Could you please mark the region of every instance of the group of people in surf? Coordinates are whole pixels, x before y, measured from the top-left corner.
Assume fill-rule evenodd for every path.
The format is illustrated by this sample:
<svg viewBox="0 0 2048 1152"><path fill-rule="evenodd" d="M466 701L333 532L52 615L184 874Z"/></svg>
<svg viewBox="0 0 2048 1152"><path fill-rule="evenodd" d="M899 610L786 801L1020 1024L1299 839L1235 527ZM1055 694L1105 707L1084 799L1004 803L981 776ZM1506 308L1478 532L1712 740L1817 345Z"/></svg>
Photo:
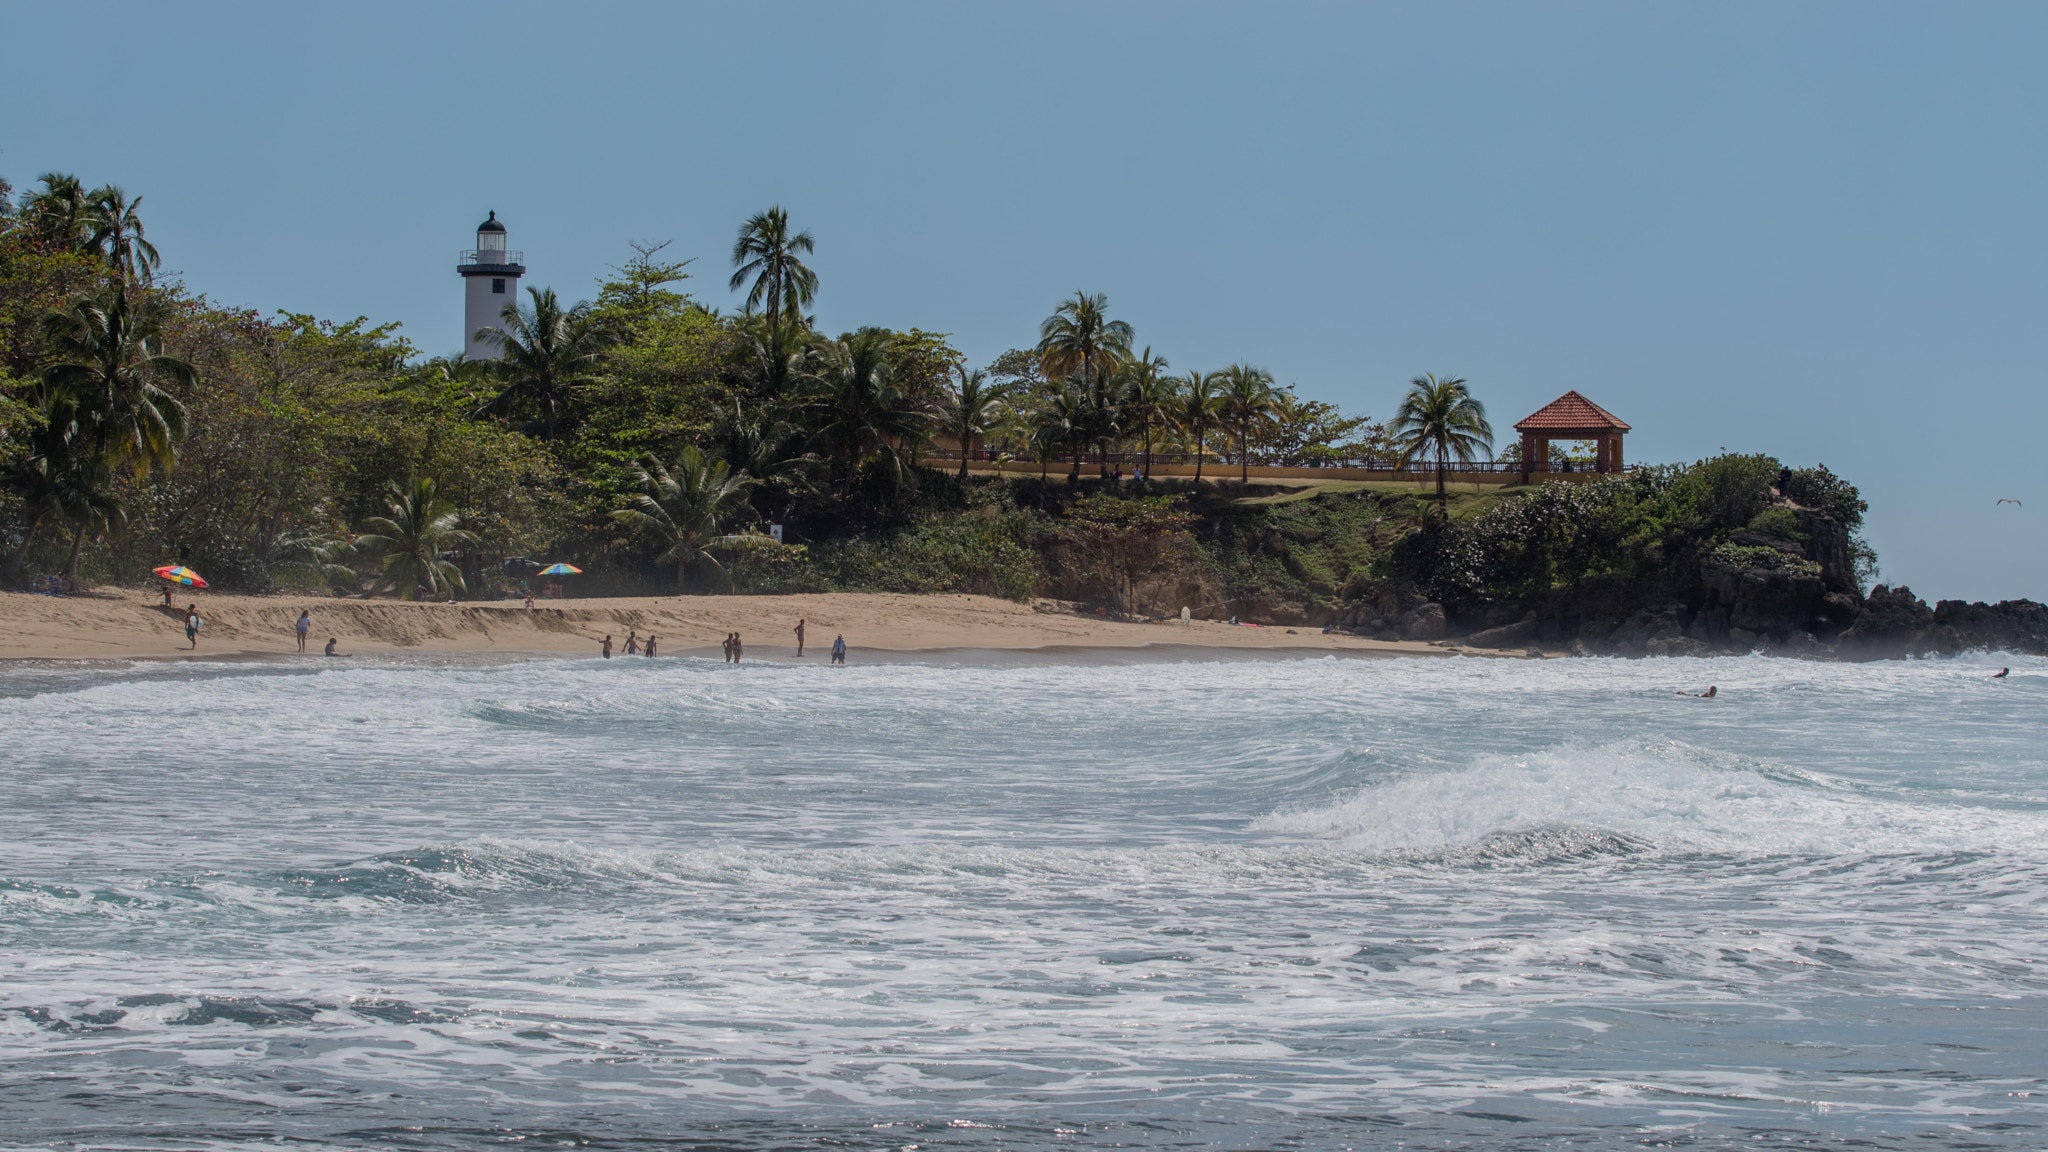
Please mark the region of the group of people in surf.
<svg viewBox="0 0 2048 1152"><path fill-rule="evenodd" d="M623 649L623 655L643 655L650 658L656 656L657 638L652 633L642 641L637 635L637 630L630 630ZM739 632L728 632L721 643L725 662L737 664L744 656L744 644ZM847 647L842 633L833 640L830 660L831 664L845 664ZM806 621L801 618L793 630L796 641L796 658L803 658L806 637ZM602 658L611 659L614 649L613 635L606 634L600 644Z"/></svg>

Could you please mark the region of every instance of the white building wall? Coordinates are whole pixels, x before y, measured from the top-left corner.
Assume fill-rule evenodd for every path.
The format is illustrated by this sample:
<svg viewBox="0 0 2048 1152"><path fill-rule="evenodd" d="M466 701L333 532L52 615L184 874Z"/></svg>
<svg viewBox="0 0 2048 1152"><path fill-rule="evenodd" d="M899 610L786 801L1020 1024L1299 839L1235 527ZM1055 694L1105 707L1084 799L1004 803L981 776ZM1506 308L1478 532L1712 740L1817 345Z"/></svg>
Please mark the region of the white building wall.
<svg viewBox="0 0 2048 1152"><path fill-rule="evenodd" d="M465 275L466 291L464 340L465 358L471 360L498 359L501 353L497 345L476 340L476 332L482 328L499 328L502 324L501 314L504 305L518 303L518 276ZM503 290L494 292L494 283Z"/></svg>

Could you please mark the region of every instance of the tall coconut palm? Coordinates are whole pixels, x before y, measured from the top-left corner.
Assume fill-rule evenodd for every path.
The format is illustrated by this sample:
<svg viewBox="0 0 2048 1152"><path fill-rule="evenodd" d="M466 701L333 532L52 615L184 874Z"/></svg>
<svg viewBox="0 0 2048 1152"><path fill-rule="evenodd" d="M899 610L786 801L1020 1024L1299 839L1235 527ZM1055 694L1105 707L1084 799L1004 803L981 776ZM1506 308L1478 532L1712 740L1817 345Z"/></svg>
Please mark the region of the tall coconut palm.
<svg viewBox="0 0 2048 1152"><path fill-rule="evenodd" d="M81 249L91 232L89 221L92 207L89 195L76 175L48 172L40 176L41 189L28 195L22 209L22 216L36 239L64 250Z"/></svg>
<svg viewBox="0 0 2048 1152"><path fill-rule="evenodd" d="M1221 374L1190 371L1184 375L1169 408L1168 416L1174 426L1192 440L1195 449L1196 467L1195 479L1200 481L1206 453L1206 432L1216 424L1220 409L1217 381Z"/></svg>
<svg viewBox="0 0 2048 1152"><path fill-rule="evenodd" d="M615 334L599 321L587 302L564 310L553 289L529 289L530 308L507 304L501 311L502 327L478 329L476 339L499 347L501 356L491 371L504 383L497 395L476 409L476 416L503 415L523 400L531 400L540 412L543 438L553 439L564 417L568 415L582 389L595 378L607 351L617 342Z"/></svg>
<svg viewBox="0 0 2048 1152"><path fill-rule="evenodd" d="M1237 435L1242 484L1248 481L1248 439L1251 432L1260 422L1270 417L1275 408L1273 376L1265 370L1241 363L1228 366L1222 372L1221 404L1224 418Z"/></svg>
<svg viewBox="0 0 2048 1152"><path fill-rule="evenodd" d="M1121 376L1123 406L1127 420L1138 425L1142 436L1142 471L1148 478L1152 471L1152 434L1154 425L1162 420L1175 394L1175 381L1162 373L1169 366L1165 357L1154 356L1148 345L1141 354L1131 359L1124 365Z"/></svg>
<svg viewBox="0 0 2048 1152"><path fill-rule="evenodd" d="M741 226L732 253L733 272L728 289L738 291L751 276L754 282L744 304L747 311L763 310L771 330L782 320L802 322L802 310L813 302L818 286L818 276L801 261L798 254L814 252L814 239L808 231L790 235L788 213L778 205L751 217Z"/></svg>
<svg viewBox="0 0 2048 1152"><path fill-rule="evenodd" d="M1105 457L1101 462L1101 474L1108 475L1106 438L1111 424L1105 382L1129 356L1134 333L1128 322L1107 319L1108 300L1105 294L1077 292L1072 299L1062 302L1042 324L1037 350L1044 375L1049 380L1077 379L1097 413L1098 434Z"/></svg>
<svg viewBox="0 0 2048 1152"><path fill-rule="evenodd" d="M1451 458L1469 463L1482 455L1491 456L1493 433L1481 402L1472 397L1464 378L1438 380L1432 373L1411 379L1411 386L1390 426L1403 466L1418 458L1435 457L1439 514L1447 514L1446 469Z"/></svg>
<svg viewBox="0 0 2048 1152"><path fill-rule="evenodd" d="M641 490L630 507L612 512L613 517L664 547L656 562L675 564L680 592L691 563L703 560L724 578L727 574L707 550L750 543L766 537L729 534L725 529L747 506L747 491L758 481L732 473L724 460L707 456L694 445L684 445L670 466L649 455L635 475Z"/></svg>
<svg viewBox="0 0 2048 1152"><path fill-rule="evenodd" d="M1031 420L1035 442L1053 447L1053 455L1063 450L1070 455L1069 483L1078 482L1083 455L1094 434L1094 411L1084 388L1076 381L1069 381L1065 386L1048 389L1039 399Z"/></svg>
<svg viewBox="0 0 2048 1152"><path fill-rule="evenodd" d="M149 282L159 262L158 252L144 237L144 228L139 215L140 195L131 199L117 186L105 185L90 193L87 221L90 231L85 243L85 249L98 255L122 279L132 278L143 283Z"/></svg>
<svg viewBox="0 0 2048 1152"><path fill-rule="evenodd" d="M382 557L382 571L367 596L395 587L401 600L414 600L423 594L436 600L450 590L467 591L459 568L444 553L477 542L475 534L460 528L461 516L451 503L441 498L434 480L416 477L406 484L392 482L388 487L387 516L367 518L364 522L369 531L355 540L357 548L370 555Z"/></svg>
<svg viewBox="0 0 2048 1152"><path fill-rule="evenodd" d="M44 318L54 361L44 369L44 380L76 400L77 418L94 453L112 465L127 465L139 479L172 464L185 428L186 410L164 385L194 386L197 374L189 363L166 352L158 311L145 297L114 284L98 292L77 297L69 307Z"/></svg>
<svg viewBox="0 0 2048 1152"><path fill-rule="evenodd" d="M882 459L900 483L909 469L904 455L928 433L928 418L898 386L889 363L894 338L885 329L865 328L842 339L822 345L806 360L805 375L813 387L814 441L836 463L841 495L847 494L861 465L871 459Z"/></svg>
<svg viewBox="0 0 2048 1152"><path fill-rule="evenodd" d="M961 459L957 478L964 483L968 472L968 457L973 440L984 436L1004 418L1011 387L1004 384L991 384L985 371L968 369L963 365L955 365L958 380L947 398L946 429L959 440Z"/></svg>

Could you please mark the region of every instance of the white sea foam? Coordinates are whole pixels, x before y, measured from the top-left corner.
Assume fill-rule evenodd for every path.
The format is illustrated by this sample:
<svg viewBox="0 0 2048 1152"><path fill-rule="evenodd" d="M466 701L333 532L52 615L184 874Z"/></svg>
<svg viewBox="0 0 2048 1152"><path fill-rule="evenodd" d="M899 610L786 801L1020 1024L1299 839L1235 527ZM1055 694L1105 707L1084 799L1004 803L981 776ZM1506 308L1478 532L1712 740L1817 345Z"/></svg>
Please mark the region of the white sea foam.
<svg viewBox="0 0 2048 1152"><path fill-rule="evenodd" d="M0 1087L24 1138L89 1145L102 1124L178 1124L321 1144L382 1123L441 1132L577 1130L592 1143L717 1132L736 1147L783 1147L788 1130L735 1134L748 1117L797 1115L857 1147L875 1122L975 1148L1059 1142L1054 1123L1110 1123L1118 1143L1255 1143L1277 1123L1310 1144L1343 1143L1348 1115L1430 1142L1497 1142L1501 1126L1625 1144L1649 1127L1700 1140L1736 1126L1877 1139L2027 1122L2048 1008L2048 772L2040 723L2048 664L2028 660L1994 684L1981 660L1829 667L1752 658L1708 661L1426 661L822 668L687 661L163 668L0 674L0 711L14 754L0 766ZM1715 701L1677 697L1712 681Z"/></svg>

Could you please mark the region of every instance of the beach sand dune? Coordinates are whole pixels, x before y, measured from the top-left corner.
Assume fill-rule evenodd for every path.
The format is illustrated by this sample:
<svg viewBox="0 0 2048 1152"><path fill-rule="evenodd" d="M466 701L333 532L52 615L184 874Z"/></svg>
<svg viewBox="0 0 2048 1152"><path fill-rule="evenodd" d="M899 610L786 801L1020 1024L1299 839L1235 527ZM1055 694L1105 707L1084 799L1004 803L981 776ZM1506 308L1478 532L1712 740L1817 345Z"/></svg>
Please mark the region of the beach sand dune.
<svg viewBox="0 0 2048 1152"><path fill-rule="evenodd" d="M800 617L808 621L806 655L822 655L841 632L854 650L1113 648L1173 645L1247 649L1290 649L1439 655L1445 650L1425 644L1379 642L1312 629L1236 627L1220 622L1121 622L1079 614L1069 605L1048 601L1021 603L983 596L850 593L779 596L704 596L543 601L530 611L517 601L450 604L184 593L168 611L150 589L116 589L74 597L0 593L0 659L162 658L192 655L184 637L183 606L193 602L206 622L196 653L201 657L295 652L293 624L302 608L312 611L312 653L334 636L345 654L400 651L594 654L607 632L621 649L628 630L659 635L664 653L717 647L727 632L740 631L752 654L794 645L791 631Z"/></svg>

